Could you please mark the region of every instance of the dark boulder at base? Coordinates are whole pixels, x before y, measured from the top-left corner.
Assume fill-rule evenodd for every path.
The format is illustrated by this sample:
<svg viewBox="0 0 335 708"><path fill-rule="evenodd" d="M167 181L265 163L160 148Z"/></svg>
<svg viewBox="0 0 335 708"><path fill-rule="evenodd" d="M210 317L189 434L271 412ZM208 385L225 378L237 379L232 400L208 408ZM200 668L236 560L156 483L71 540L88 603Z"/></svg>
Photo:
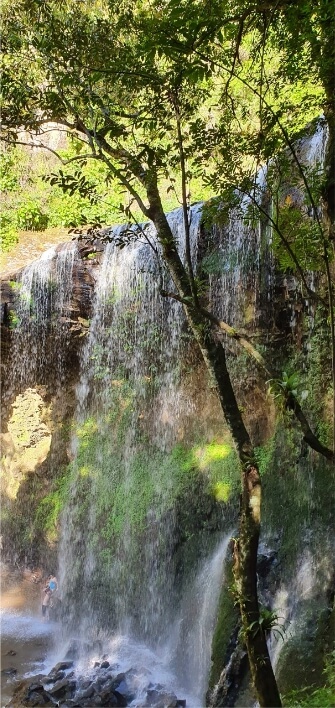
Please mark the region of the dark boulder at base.
<svg viewBox="0 0 335 708"><path fill-rule="evenodd" d="M49 672L49 676L57 674L59 671L63 671L73 667L74 664L73 660L67 660L69 661L64 661L58 662L54 668Z"/></svg>
<svg viewBox="0 0 335 708"><path fill-rule="evenodd" d="M4 675L12 676L16 674L17 673L17 669L14 667L8 667L10 668L2 669L1 674Z"/></svg>
<svg viewBox="0 0 335 708"><path fill-rule="evenodd" d="M7 708L21 708L25 706L62 706L66 708L92 708L100 706L104 708L127 708L136 697L138 689L138 673L133 669L115 675L117 666L111 667L108 660L104 659L101 665L99 661L86 675L75 675L75 669L66 674L67 670L73 668L73 661L66 661L60 662L52 669L48 675L41 675L22 681L18 686ZM142 708L185 708L186 701L178 698L161 684L155 684L148 682L145 691L146 697L142 703Z"/></svg>

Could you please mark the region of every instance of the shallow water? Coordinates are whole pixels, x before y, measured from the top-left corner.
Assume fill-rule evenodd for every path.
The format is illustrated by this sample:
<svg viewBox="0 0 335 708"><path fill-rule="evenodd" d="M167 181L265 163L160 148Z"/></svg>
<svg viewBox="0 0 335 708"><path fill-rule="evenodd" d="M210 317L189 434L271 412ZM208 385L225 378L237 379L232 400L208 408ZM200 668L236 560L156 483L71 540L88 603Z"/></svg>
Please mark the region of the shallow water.
<svg viewBox="0 0 335 708"><path fill-rule="evenodd" d="M49 670L46 657L53 643L53 638L55 630L55 623L42 621L40 603L41 583L34 583L32 574L28 572L9 571L5 566L1 566L1 671L11 668L16 669L16 675L9 675L1 673L1 707L5 707L12 695L16 685L22 678ZM15 651L14 655L8 654Z"/></svg>

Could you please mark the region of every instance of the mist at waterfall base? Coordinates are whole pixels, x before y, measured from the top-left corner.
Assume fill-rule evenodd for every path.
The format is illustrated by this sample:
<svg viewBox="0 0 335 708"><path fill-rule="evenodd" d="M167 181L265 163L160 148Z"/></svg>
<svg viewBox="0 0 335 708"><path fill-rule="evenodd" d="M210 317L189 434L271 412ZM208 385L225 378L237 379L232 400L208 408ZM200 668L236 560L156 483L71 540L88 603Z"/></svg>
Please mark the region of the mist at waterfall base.
<svg viewBox="0 0 335 708"><path fill-rule="evenodd" d="M140 642L129 635L107 631L99 633L100 640L89 641L89 637L69 634L54 621L43 622L40 612L40 587L32 584L30 578L23 581L12 577L7 590L2 587L1 631L2 635L2 665L4 672L15 662L19 674L8 680L6 674L2 673L2 706L6 705L11 696L15 680L39 674L47 674L63 658L75 643L76 652L75 675L93 677L97 663L107 659L116 674L131 672L132 676L131 682L137 697L129 704L135 706L144 704L148 688L158 688L171 695L176 694L184 700L187 706L196 707L203 705L210 665L211 642L214 629L219 593L223 579L223 568L230 537L229 533L218 545L210 558L203 562L183 598L181 609L172 626L168 637L159 646L151 647L148 643ZM15 660L11 655L15 651Z"/></svg>
<svg viewBox="0 0 335 708"><path fill-rule="evenodd" d="M117 674L130 672L132 689L135 689L136 695L130 705L137 706L145 705L148 689L157 689L164 694L176 695L180 699L186 700L186 705L195 708L205 705L205 696L210 667L211 647L221 586L224 580L223 573L224 562L231 535L229 533L219 544L209 559L202 563L198 572L190 581L190 585L183 598L175 619L164 636L157 642L144 641L128 632L101 630L98 634L99 640L90 641L87 633L78 638L78 634L68 637L60 650L56 648L48 658L48 665L53 665L59 661L73 645L80 650L80 657L76 662L76 673L93 677L94 667L104 657ZM143 615L147 611L143 606Z"/></svg>

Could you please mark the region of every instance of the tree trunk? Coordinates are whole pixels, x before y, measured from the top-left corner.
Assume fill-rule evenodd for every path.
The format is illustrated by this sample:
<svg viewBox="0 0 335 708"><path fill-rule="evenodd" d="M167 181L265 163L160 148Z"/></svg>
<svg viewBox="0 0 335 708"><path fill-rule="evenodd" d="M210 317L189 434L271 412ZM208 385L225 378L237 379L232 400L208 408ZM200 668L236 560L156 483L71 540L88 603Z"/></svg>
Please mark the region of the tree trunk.
<svg viewBox="0 0 335 708"><path fill-rule="evenodd" d="M329 240L335 254L335 104L334 94L331 101L329 97L328 104L325 109L325 113L327 120L329 130L325 160L325 170L326 180L323 192L323 196L326 209L326 222ZM329 262L326 261L329 289L330 320L331 332L332 362L333 398L333 451L335 456L335 333L334 310L334 295ZM330 84L335 93L335 77Z"/></svg>
<svg viewBox="0 0 335 708"><path fill-rule="evenodd" d="M241 501L239 538L235 544L234 574L238 595L239 604L252 678L258 700L261 707L268 708L281 706L280 696L270 660L266 639L261 627L257 587L257 560L260 525L261 493L261 481L250 439L239 410L226 365L225 352L220 342L215 342L212 332L208 331L203 339L199 333L202 329L196 321L194 325L194 315L188 311L187 315L191 328L199 343L206 365L215 381L224 415L237 448L241 465L242 496Z"/></svg>
<svg viewBox="0 0 335 708"><path fill-rule="evenodd" d="M234 555L234 573L237 584L239 603L252 678L260 706L273 707L282 706L270 659L265 635L261 627L257 588L257 555L260 525L261 486L259 472L255 465L250 464L242 474L242 495L240 517L240 530L239 539L235 542Z"/></svg>
<svg viewBox="0 0 335 708"><path fill-rule="evenodd" d="M220 341L216 340L211 324L194 300L189 279L178 253L175 242L161 205L155 186L151 184L147 191L150 205L151 217L156 227L158 238L163 250L163 256L179 294L184 300L184 309L190 327L201 350L204 361L216 387L223 412L237 449L240 462L242 487L240 518L240 535L235 547L235 565L234 573L239 595L239 603L252 677L258 700L262 708L281 707L281 702L267 647L266 639L261 627L257 588L257 557L260 526L261 482L250 438L241 415L227 368L225 351Z"/></svg>

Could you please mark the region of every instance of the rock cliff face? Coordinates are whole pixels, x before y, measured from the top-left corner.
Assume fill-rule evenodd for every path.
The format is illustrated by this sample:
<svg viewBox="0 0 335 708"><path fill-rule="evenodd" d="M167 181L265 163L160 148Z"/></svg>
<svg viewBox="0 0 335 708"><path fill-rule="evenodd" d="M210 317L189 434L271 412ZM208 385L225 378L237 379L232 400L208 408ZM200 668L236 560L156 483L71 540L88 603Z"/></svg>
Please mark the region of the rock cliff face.
<svg viewBox="0 0 335 708"><path fill-rule="evenodd" d="M11 274L1 281L1 322L2 388L6 400L9 388L11 395L16 392L10 389L16 381L20 387L19 377L11 374L17 367L15 344L17 331L22 325L27 327L26 336L28 345L42 346L40 342L29 342L29 336L33 334L33 327L29 320L40 315L36 311L36 305L33 301L29 302L22 313L22 297L20 303L20 294L27 278L31 280L30 287L38 277L38 271L43 268L43 261L39 261ZM65 353L64 368L67 371L77 368L78 353L80 346L80 335L85 332L85 321L90 317L94 287L94 271L98 264L99 254L102 250L102 246L96 245L96 258L90 259L86 258L93 250L84 245L78 248L71 273L71 296L64 305L56 326L62 329L63 336L69 333L68 341L69 347ZM45 361L42 376L46 381L49 388L56 385L55 378L49 375L55 358L54 343L54 330L52 321L46 322L47 346L44 346ZM50 250L49 268L47 274L49 283L57 283L62 274L56 272L59 255L66 255L67 251L72 244L63 244L58 247ZM30 385L36 384L33 377L36 372L32 367ZM48 303L49 311L43 313L45 320L52 312ZM26 297L32 297L30 292Z"/></svg>
<svg viewBox="0 0 335 708"><path fill-rule="evenodd" d="M55 488L55 482L74 457L70 442L74 414L79 401L76 391L80 374L80 362L88 340L90 321L97 330L89 359L97 362L91 385L93 398L98 395L99 382L110 362L97 361L99 347L107 351L119 341L130 362L126 380L131 378L131 366L138 367L137 358L143 357L143 377L147 391L136 423L143 434L158 441L162 428L169 438L168 453L177 444L192 448L197 441L222 443L226 437L215 393L208 385L207 376L194 343L190 340L184 321L180 326L181 343L169 360L169 340L176 338L174 331L181 314L169 310L156 292L153 305L149 305L154 280L149 276L148 286L141 283L142 263L133 284L126 285L127 276L123 275L116 288L130 287L129 301L122 313L114 312L116 340L99 342L100 331L108 330L105 314L99 322L99 308L105 309L105 297L118 298L115 293L96 300L93 308L94 293L103 268L105 245L96 241L95 246L64 244L49 251L43 258L12 274L2 284L2 390L4 470L3 490L7 517L4 529L4 549L8 557L24 558L35 565L43 562L50 550L56 555L58 532L56 527L46 529L42 502ZM217 251L220 263L211 279L213 305L219 314L233 315L235 293L240 307L239 321L253 332L260 320L273 323L272 304L266 298L254 270L241 264L231 277L225 275L222 281L220 260L224 251L229 261L237 243L229 244L229 235L224 229L200 232L198 255L199 263ZM273 402L264 395L264 380L252 362L241 379L238 369L238 352L232 345L230 355L233 376L256 444L260 444L271 434L274 418ZM204 515L202 519L199 503L192 510L201 527L207 516L217 518L219 507L212 495L212 501L203 501ZM164 389L168 368L180 366L180 380L176 388ZM143 302L143 324L136 325L140 334L134 334L134 326L139 310L139 293L148 287ZM118 374L106 385L123 395L125 377ZM191 516L186 515L181 538L191 532ZM156 307L151 324L145 321L147 307ZM30 542L23 541L23 528L30 527ZM249 260L256 253L256 243L253 238L250 245ZM111 364L119 369L125 366L123 353L120 362ZM226 482L228 498L236 484ZM227 292L226 303L222 311L222 288ZM172 541L179 549L180 539ZM90 437L90 445L94 446L94 436ZM199 477L199 491L203 483ZM216 519L212 529L218 528Z"/></svg>
<svg viewBox="0 0 335 708"><path fill-rule="evenodd" d="M84 339L91 311L95 280L94 274L97 267L102 246L96 245L96 258L86 258L91 249L84 246L77 248L71 269L70 296L58 307L63 285L60 280L66 277L66 271L59 268L60 262L66 260L68 251L73 248L73 244L63 244L47 252L51 255L46 262L43 258L9 275L1 283L1 355L2 427L1 438L3 471L1 488L3 496L4 542L5 554L9 559L34 565L45 564L49 555L50 563L56 562L56 532L49 533L49 543L43 535L36 514L37 505L49 494L53 481L69 461L69 428L75 406L74 389L78 379L80 350ZM45 262L48 267L44 278Z"/></svg>

